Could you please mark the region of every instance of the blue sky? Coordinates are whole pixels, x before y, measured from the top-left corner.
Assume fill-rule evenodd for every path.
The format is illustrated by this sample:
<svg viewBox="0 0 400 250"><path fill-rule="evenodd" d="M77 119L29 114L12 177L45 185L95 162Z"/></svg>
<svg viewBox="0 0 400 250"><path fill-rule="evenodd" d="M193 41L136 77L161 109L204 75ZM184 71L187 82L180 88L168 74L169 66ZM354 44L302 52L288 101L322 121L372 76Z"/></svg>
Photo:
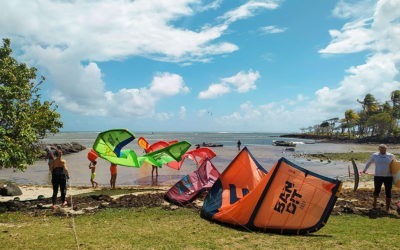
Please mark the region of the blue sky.
<svg viewBox="0 0 400 250"><path fill-rule="evenodd" d="M388 0L373 1L255 0L173 0L112 0L86 1L15 0L3 2L0 12L0 37L11 39L14 55L17 59L37 68L47 78L42 90L44 99L56 101L66 131L98 131L114 128L128 128L134 131L213 131L236 132L299 132L301 128L312 126L332 117L343 118L346 109L360 110L360 105L356 102L370 92L381 102L389 100L391 91L400 89L400 1Z"/></svg>

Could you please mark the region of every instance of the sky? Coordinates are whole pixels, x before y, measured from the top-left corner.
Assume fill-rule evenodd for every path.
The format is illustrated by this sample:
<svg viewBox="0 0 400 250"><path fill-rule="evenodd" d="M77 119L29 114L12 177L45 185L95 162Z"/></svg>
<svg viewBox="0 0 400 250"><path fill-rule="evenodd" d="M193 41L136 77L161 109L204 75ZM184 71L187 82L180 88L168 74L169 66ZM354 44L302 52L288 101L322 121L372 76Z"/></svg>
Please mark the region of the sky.
<svg viewBox="0 0 400 250"><path fill-rule="evenodd" d="M390 92L400 89L400 0L321 1L309 0L172 0L14 0L2 1L0 12L0 38L10 38L14 58L38 69L38 75L47 77L42 87L42 99L56 102L64 124L62 131L101 131L114 128L128 128L134 131L274 132L283 133L300 132L302 128L317 125L330 118L343 118L347 109L361 110L358 101L370 93L380 102L390 101Z"/></svg>

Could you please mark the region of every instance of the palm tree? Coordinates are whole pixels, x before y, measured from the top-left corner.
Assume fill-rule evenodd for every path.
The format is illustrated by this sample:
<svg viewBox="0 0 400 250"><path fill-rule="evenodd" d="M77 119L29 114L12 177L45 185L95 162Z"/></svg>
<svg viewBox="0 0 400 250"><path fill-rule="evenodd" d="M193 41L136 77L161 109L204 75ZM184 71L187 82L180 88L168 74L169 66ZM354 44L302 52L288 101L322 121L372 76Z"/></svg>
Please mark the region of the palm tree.
<svg viewBox="0 0 400 250"><path fill-rule="evenodd" d="M350 109L345 111L345 118L344 118L341 120L343 129L344 128L347 128L348 130L349 138L351 134L350 129L350 128L354 128L355 124L356 125L360 118L360 117L354 110ZM352 129L354 135L354 129L353 130Z"/></svg>
<svg viewBox="0 0 400 250"><path fill-rule="evenodd" d="M391 93L392 109L392 117L397 120L400 119L400 90L396 90ZM396 124L397 126L397 121Z"/></svg>
<svg viewBox="0 0 400 250"><path fill-rule="evenodd" d="M364 98L364 100L362 101L356 100L361 104L364 111L367 112L368 117L379 110L379 104L373 95L368 93Z"/></svg>

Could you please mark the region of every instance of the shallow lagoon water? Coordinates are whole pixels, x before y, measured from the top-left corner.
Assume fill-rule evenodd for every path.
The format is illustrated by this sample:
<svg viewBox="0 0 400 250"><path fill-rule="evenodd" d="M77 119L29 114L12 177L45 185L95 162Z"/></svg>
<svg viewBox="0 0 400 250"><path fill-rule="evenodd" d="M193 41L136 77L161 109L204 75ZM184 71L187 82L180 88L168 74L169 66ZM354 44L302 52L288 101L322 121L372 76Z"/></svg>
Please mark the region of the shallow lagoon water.
<svg viewBox="0 0 400 250"><path fill-rule="evenodd" d="M171 141L176 139L181 140L186 140L192 144L192 149L203 142L222 143L223 147L210 148L218 155L211 161L221 173L225 169L238 153L236 146L237 139L242 141L242 147L246 146L261 165L268 170L272 167L274 163L282 157L285 157L296 164L309 170L328 177L335 178L348 175L348 167L351 162L321 162L317 160L310 161L302 157L292 157L296 154L339 152L376 152L377 145L347 144L325 143L305 144L308 140L280 138L280 134L262 133L187 133L168 132L158 133L144 132L135 134L136 138L143 136L151 143L161 140ZM47 138L42 142L49 143L58 143L77 142L89 148L81 152L64 156L71 173L70 184L78 186L90 186L90 172L88 165L87 155L99 132L63 132ZM117 185L172 185L184 176L196 170L196 164L187 158L180 171L164 166L158 170L160 176L151 178L151 166L147 165L137 168L118 166ZM50 185L50 179L47 162L43 160L38 160L24 172L18 172L8 169L0 169L0 179L10 180L20 184L43 185ZM109 168L110 163L99 158L96 170L96 180L102 186L109 186L110 173ZM272 140L288 140L298 142L294 152L286 151L284 147L272 146ZM138 146L136 139L125 147L133 149L139 156L145 152ZM399 149L395 147L389 147L389 152L398 153ZM362 166L363 162L358 164Z"/></svg>

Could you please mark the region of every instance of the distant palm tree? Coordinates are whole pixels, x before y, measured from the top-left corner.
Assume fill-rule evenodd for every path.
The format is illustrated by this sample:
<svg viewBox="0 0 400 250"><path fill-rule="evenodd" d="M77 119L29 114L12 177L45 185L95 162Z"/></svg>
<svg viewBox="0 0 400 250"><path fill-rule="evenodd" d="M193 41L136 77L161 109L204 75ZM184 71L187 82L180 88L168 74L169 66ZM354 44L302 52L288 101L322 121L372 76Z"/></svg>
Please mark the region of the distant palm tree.
<svg viewBox="0 0 400 250"><path fill-rule="evenodd" d="M354 110L350 109L345 111L345 118L344 118L341 120L343 129L344 128L347 128L348 130L349 138L351 134L350 129L354 127L357 123L359 121L360 117ZM353 135L354 133L354 128L353 130Z"/></svg>

